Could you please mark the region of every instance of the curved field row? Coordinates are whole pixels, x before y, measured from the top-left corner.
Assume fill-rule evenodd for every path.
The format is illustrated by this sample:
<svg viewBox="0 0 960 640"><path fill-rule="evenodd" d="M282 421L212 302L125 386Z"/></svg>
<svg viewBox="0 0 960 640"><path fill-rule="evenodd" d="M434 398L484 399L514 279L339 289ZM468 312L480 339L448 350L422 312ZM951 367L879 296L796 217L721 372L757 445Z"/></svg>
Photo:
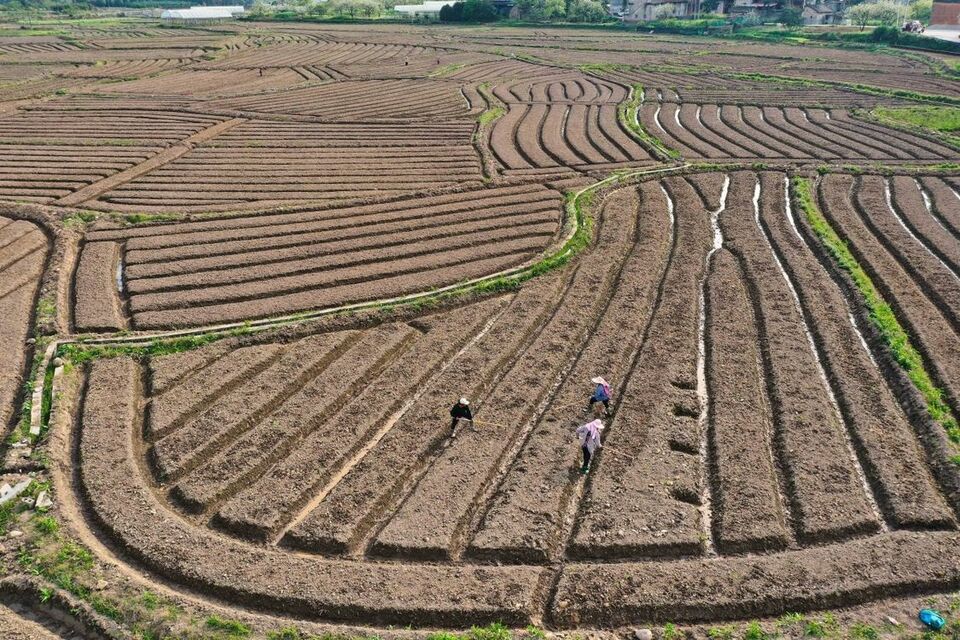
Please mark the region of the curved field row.
<svg viewBox="0 0 960 640"><path fill-rule="evenodd" d="M558 193L536 185L476 191L385 204L235 219L226 219L89 233L78 271L86 276L77 282L76 305L106 313L113 296L116 263L87 252L94 247L122 244L124 290L135 327L185 326L221 320L270 315L399 294L454 282L517 264L546 247L558 232L560 200ZM77 314L77 328L94 329L98 323L81 321Z"/></svg>
<svg viewBox="0 0 960 640"><path fill-rule="evenodd" d="M480 164L471 141L473 126L470 122L435 123L430 125L372 124L326 124L247 121L199 145L173 161L156 168L103 194L93 206L108 209L156 212L258 209L296 201L353 201L392 197L413 192L425 192L455 185L468 186L481 180Z"/></svg>
<svg viewBox="0 0 960 640"><path fill-rule="evenodd" d="M136 78L178 68L192 63L195 59L187 58L172 59L168 58L155 58L157 59L125 60L108 61L89 65L77 66L72 69L60 72L59 74L67 77L88 78Z"/></svg>
<svg viewBox="0 0 960 640"><path fill-rule="evenodd" d="M496 121L490 132L489 143L491 151L500 164L508 170L561 167L585 168L591 166L612 167L628 163L653 161L652 157L626 130L618 120L616 104L564 104L542 103L520 104L510 104L506 114Z"/></svg>
<svg viewBox="0 0 960 640"><path fill-rule="evenodd" d="M318 42L314 43L283 43L243 49L230 54L219 60L203 65L209 68L265 67L318 66L332 64L357 64L388 60L441 55L445 50L430 47L407 45L356 43L351 42Z"/></svg>
<svg viewBox="0 0 960 640"><path fill-rule="evenodd" d="M628 90L622 86L587 76L579 76L567 77L561 76L554 79L532 79L520 80L506 84L499 84L493 87L492 91L496 97L507 104L520 103L607 103L618 104L627 99Z"/></svg>
<svg viewBox="0 0 960 640"><path fill-rule="evenodd" d="M960 580L960 567L947 550L957 543L956 523L910 421L851 319L847 302L806 242L813 236L787 206L784 174L739 172L654 180L616 189L599 204L596 245L572 267L529 282L518 292L402 323L323 333L290 341L233 341L150 360L147 370L126 357L99 361L90 366L79 419L78 483L97 525L126 554L168 578L237 602L324 619L427 625L500 620L523 625L545 608L553 625L715 620L859 603L878 597L951 586ZM579 451L571 432L584 416L589 377L599 374L613 382L614 396L602 446L585 481L576 473ZM216 224L256 230L256 218L189 222L183 233L163 236L165 225L94 233L91 242L159 242L154 250ZM447 409L461 394L472 398L476 421L451 435ZM156 493L151 468L165 484ZM262 219L260 230L283 221Z"/></svg>
<svg viewBox="0 0 960 640"><path fill-rule="evenodd" d="M957 320L960 309L957 293L960 283L956 273L933 252L926 239L912 233L907 225L913 217L913 224L931 214L925 210L918 210L914 201L911 216L901 215L903 201L887 201L884 179L872 176L856 181L846 176L830 176L823 179L819 189L821 207L836 230L851 244L851 248L906 327L932 368L938 384L942 386L951 405L957 408L960 389L960 325Z"/></svg>
<svg viewBox="0 0 960 640"><path fill-rule="evenodd" d="M160 94L210 97L284 89L300 84L308 79L293 69L275 68L265 69L193 70L184 70L155 77L143 78L110 84L101 89L102 93L117 94ZM311 75L310 79L315 80L319 78Z"/></svg>
<svg viewBox="0 0 960 640"><path fill-rule="evenodd" d="M0 217L0 319L0 356L5 364L0 370L0 425L5 431L10 428L18 417L15 404L19 397L24 370L30 352L25 341L30 336L35 304L48 250L48 240L43 231L36 225L26 221Z"/></svg>
<svg viewBox="0 0 960 640"><path fill-rule="evenodd" d="M928 161L956 158L959 152L949 147L925 140L911 134L854 119L844 110L789 107L785 108L644 101L638 117L645 130L661 139L667 146L676 149L686 156L717 159L728 158L850 159Z"/></svg>
<svg viewBox="0 0 960 640"><path fill-rule="evenodd" d="M213 101L207 104L215 107L254 112L310 115L330 120L361 121L375 119L385 120L398 119L429 119L467 116L471 107L457 84L443 81L398 79L394 80L362 80L338 82L259 95Z"/></svg>

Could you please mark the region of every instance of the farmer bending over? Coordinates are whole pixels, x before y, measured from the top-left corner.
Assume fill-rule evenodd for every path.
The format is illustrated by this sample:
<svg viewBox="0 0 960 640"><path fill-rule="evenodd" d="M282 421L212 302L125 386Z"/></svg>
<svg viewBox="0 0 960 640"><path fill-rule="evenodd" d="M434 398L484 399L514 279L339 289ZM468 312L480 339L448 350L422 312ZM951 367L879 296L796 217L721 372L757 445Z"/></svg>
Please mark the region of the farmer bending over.
<svg viewBox="0 0 960 640"><path fill-rule="evenodd" d="M593 393L589 396L587 411L592 409L599 414L597 410L597 404L601 402L604 408L605 415L610 416L609 406L611 391L611 387L603 377L598 376L590 380L595 386Z"/></svg>
<svg viewBox="0 0 960 640"><path fill-rule="evenodd" d="M603 422L598 419L582 425L575 432L580 442L583 456L583 464L579 472L584 475L589 472L591 460L595 451L602 446L600 433L604 428Z"/></svg>
<svg viewBox="0 0 960 640"><path fill-rule="evenodd" d="M457 427L461 421L469 421L473 427L473 418L468 399L462 396L457 403L450 409L450 414L452 418L450 429L451 429L451 436L455 437Z"/></svg>

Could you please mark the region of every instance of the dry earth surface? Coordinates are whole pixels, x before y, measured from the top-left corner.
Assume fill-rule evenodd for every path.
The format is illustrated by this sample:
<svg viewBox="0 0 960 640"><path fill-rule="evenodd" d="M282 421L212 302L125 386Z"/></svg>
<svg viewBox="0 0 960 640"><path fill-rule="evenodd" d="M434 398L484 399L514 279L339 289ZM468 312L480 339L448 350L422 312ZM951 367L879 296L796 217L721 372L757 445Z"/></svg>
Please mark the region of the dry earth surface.
<svg viewBox="0 0 960 640"><path fill-rule="evenodd" d="M311 633L405 637L496 622L585 635L678 625L692 637L722 637L727 624L805 614L869 624L892 636L916 632L915 609L925 599L946 609L960 582L960 464L944 425L960 413L960 153L944 135L880 122L868 110L922 99L956 106L960 82L932 55L637 34L625 31L242 22L185 30L130 19L101 25L65 24L63 35L0 37L0 417L9 435L3 482L34 481L4 512L3 562L10 575L40 575L39 600L0 588L1 637L246 637L285 627ZM810 211L815 209L846 246L906 334L939 398L939 415L911 379L848 269L841 268ZM613 384L612 412L590 475L580 476L574 433L596 374ZM463 394L471 398L477 422L451 438L447 410ZM546 270L571 233L578 255ZM538 276L512 287L496 276L520 271ZM80 604L57 605L43 589L77 598ZM39 490L55 501L31 516ZM571 196L614 174L588 197Z"/></svg>

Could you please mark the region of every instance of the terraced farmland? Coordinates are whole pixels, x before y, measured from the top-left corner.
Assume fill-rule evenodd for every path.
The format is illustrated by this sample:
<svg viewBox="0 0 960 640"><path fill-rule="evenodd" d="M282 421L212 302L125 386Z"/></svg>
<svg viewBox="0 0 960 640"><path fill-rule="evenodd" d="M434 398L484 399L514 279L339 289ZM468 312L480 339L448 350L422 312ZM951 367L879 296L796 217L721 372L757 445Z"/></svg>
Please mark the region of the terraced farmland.
<svg viewBox="0 0 960 640"><path fill-rule="evenodd" d="M876 105L952 104L959 84L925 53L871 52L601 30L235 22L198 29L162 29L147 19L71 28L71 35L0 38L9 86L0 86L0 215L0 416L6 428L5 484L27 479L15 524L23 529L0 549L0 559L24 575L0 582L1 627L25 635L41 627L6 608L12 593L42 594L32 610L80 625L120 623L166 636L231 633L263 638L366 633L407 639L484 624L623 638L646 626L666 639L670 623L692 638L747 637L752 619L771 635L800 616L837 634L895 613L912 633L917 606L948 608L960 573L960 177L956 138L871 114ZM574 430L589 419L586 400L599 374L614 391L588 474ZM475 420L451 430L450 406L469 397ZM926 97L887 89L908 74L926 83ZM33 98L22 84L51 82L70 88ZM52 508L38 507L40 489L55 496Z"/></svg>

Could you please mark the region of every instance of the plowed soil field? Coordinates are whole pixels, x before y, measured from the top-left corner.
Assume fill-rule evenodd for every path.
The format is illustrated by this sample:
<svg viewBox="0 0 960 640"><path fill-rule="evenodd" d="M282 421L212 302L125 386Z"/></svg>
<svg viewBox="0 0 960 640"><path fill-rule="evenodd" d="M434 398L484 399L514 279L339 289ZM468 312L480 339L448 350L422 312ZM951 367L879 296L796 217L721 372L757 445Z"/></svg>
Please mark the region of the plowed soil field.
<svg viewBox="0 0 960 640"><path fill-rule="evenodd" d="M406 638L494 623L581 634L679 626L694 639L757 619L769 631L787 613L859 612L875 625L885 607L909 609L960 589L960 172L955 138L873 116L875 105L907 105L922 83L925 103L953 104L960 84L924 54L805 47L596 30L236 22L201 30L157 28L153 21L129 20L60 36L3 37L0 50L23 82L64 80L72 90L35 99L0 89L0 417L13 444L35 449L33 479L53 495L58 534L38 534L30 519L2 550L16 568L75 597L131 630L148 628L124 608L155 591L177 606L141 610L173 637L199 620L220 634L233 616L252 626L245 637L278 637L278 623L338 634ZM574 431L585 422L595 375L613 386L600 444L586 474ZM53 543L70 545L80 578L44 573L41 554ZM0 625L13 638L43 628L9 610ZM449 407L468 397L475 420L451 429ZM117 573L86 588L84 580L107 566Z"/></svg>

